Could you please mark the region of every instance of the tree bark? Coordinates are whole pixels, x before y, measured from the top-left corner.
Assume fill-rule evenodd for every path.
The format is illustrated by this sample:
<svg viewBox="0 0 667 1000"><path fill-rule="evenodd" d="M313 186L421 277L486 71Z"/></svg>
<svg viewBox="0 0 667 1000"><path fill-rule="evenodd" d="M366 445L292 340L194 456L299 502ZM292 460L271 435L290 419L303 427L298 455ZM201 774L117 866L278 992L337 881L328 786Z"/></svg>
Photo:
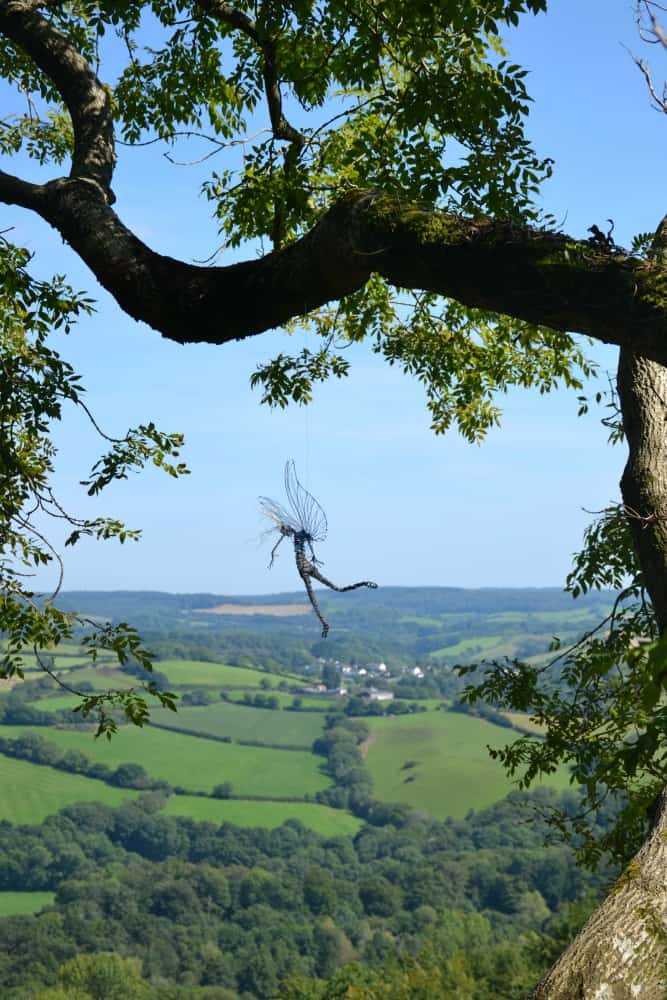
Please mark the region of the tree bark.
<svg viewBox="0 0 667 1000"><path fill-rule="evenodd" d="M656 819L649 837L610 893L533 993L530 1000L664 1000L667 996L667 788L658 802ZM667 632L667 369L628 348L620 349L617 385L629 455L621 482L622 495L645 582L661 632Z"/></svg>
<svg viewBox="0 0 667 1000"><path fill-rule="evenodd" d="M628 349L621 349L617 382L625 435L630 450L621 482L622 494L642 572L661 633L667 632L667 369Z"/></svg>
<svg viewBox="0 0 667 1000"><path fill-rule="evenodd" d="M664 1000L667 995L667 790L661 796L656 821L646 842L607 896L569 947L531 995L531 1000Z"/></svg>
<svg viewBox="0 0 667 1000"><path fill-rule="evenodd" d="M435 292L469 306L507 314L524 321L585 334L607 343L630 346L655 361L667 363L667 271L663 266L606 250L594 243L507 222L470 219L402 203L401 199L375 191L355 191L338 201L310 232L283 250L226 267L199 267L154 252L126 227L111 206L109 194L91 177L62 178L36 186L0 172L0 202L20 205L38 213L61 234L127 314L146 323L177 343L202 342L220 344L264 332L360 289L374 272L395 286Z"/></svg>

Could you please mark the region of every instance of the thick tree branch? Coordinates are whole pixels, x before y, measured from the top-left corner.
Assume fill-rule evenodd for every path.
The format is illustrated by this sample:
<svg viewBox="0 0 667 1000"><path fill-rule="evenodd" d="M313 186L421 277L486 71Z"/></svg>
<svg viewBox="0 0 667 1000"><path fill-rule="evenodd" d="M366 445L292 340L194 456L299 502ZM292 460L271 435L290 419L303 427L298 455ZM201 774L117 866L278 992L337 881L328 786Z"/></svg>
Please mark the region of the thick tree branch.
<svg viewBox="0 0 667 1000"><path fill-rule="evenodd" d="M34 186L0 173L0 200L35 210L61 233L128 314L145 322L177 342L222 343L260 333L359 289L375 271L397 286L432 291L472 306L510 315L526 321L590 335L602 341L622 345L662 365L667 359L667 269L661 264L643 262L620 254L612 247L506 223L466 219L412 206L378 192L357 191L340 200L311 232L292 245L261 258L223 268L197 267L155 253L126 228L110 207L110 183L114 162L113 129L109 95L90 67L61 32L36 9L35 0L0 0L0 31L28 53L59 89L72 117L76 143L70 177ZM261 47L274 134L291 142L290 152L298 152L301 136L283 120L275 39L248 17L220 0L197 0L201 9L246 33Z"/></svg>
<svg viewBox="0 0 667 1000"><path fill-rule="evenodd" d="M530 322L585 334L604 342L626 346L663 365L667 360L667 269L660 263L642 261L603 249L597 243L501 222L472 220L411 206L377 192L354 191L339 201L310 233L278 253L225 267L198 267L155 253L126 228L108 204L95 183L62 179L31 188L32 207L63 236L128 314L147 323L178 343L205 342L218 344L258 334L361 288L374 271L396 286L433 291L471 306L506 314ZM23 204L8 190L0 184L0 201Z"/></svg>
<svg viewBox="0 0 667 1000"><path fill-rule="evenodd" d="M86 60L59 30L37 10L35 0L0 0L0 32L19 46L52 81L61 95L71 117L75 143L70 176L93 181L99 185L109 200L113 201L110 186L115 161L112 113L109 94L94 73Z"/></svg>
<svg viewBox="0 0 667 1000"><path fill-rule="evenodd" d="M42 186L27 182L11 174L0 170L0 202L11 204L36 211L40 209L43 190Z"/></svg>

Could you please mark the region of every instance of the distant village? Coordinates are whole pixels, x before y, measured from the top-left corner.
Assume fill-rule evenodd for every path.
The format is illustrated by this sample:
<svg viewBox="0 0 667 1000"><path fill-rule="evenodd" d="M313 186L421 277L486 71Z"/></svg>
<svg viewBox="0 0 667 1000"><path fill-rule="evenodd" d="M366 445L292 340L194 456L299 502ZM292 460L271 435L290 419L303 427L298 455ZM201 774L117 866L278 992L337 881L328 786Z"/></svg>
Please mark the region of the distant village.
<svg viewBox="0 0 667 1000"><path fill-rule="evenodd" d="M370 662L363 665L344 664L337 661L328 661L322 658L306 667L308 673L314 673L326 677L327 668L341 679L341 683L334 686L328 685L323 681L304 686L298 690L298 694L316 694L320 696L339 697L351 694L349 687L345 685L344 681L354 685L356 694L371 701L386 702L394 699L394 692L376 685L409 677L420 681L425 675L423 670L417 666L403 668L398 673L391 673L385 662ZM363 686L358 690L359 685Z"/></svg>

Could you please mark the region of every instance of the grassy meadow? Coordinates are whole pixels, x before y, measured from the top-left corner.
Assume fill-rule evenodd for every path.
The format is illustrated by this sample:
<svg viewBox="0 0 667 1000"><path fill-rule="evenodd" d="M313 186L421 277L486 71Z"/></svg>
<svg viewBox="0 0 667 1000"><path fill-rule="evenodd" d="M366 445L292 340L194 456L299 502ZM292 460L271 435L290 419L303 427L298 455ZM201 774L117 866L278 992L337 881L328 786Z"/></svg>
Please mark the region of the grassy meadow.
<svg viewBox="0 0 667 1000"><path fill-rule="evenodd" d="M65 682L75 688L82 683L88 683L96 690L119 689L126 689L141 682L139 680L119 670L103 666L89 666L82 668L68 670L62 678Z"/></svg>
<svg viewBox="0 0 667 1000"><path fill-rule="evenodd" d="M53 892L19 892L5 891L0 893L0 917L30 914L36 913L44 907L51 904L56 896Z"/></svg>
<svg viewBox="0 0 667 1000"><path fill-rule="evenodd" d="M167 659L154 662L155 670L166 675L171 684L188 687L197 685L225 687L229 686L245 688L260 688L262 681L270 680L272 687L285 680L294 683L303 683L303 678L278 676L257 670L204 661L174 660Z"/></svg>
<svg viewBox="0 0 667 1000"><path fill-rule="evenodd" d="M41 711L53 712L73 708L81 702L81 697L71 694L56 694L40 699L37 701L33 702L34 707Z"/></svg>
<svg viewBox="0 0 667 1000"><path fill-rule="evenodd" d="M290 692L282 692L275 689L267 692L265 692L276 698L281 709L291 705L296 696L301 700L302 707L316 709L324 713L331 711L336 705L338 698L320 697L316 695L300 695ZM243 697L243 691L228 689L228 700L231 701L241 702Z"/></svg>
<svg viewBox="0 0 667 1000"><path fill-rule="evenodd" d="M15 824L37 824L67 805L86 801L101 802L110 806L117 806L127 799L137 797L138 791L115 788L101 781L0 755L0 820L7 820ZM5 734L6 726L0 729L0 735Z"/></svg>
<svg viewBox="0 0 667 1000"><path fill-rule="evenodd" d="M528 713L518 712L511 712L505 711L503 713L514 725L532 733L541 734L545 732L545 727L532 720Z"/></svg>
<svg viewBox="0 0 667 1000"><path fill-rule="evenodd" d="M478 636L464 639L452 645L435 650L431 655L437 659L443 658L460 657L462 661L467 657L483 657L490 658L514 654L517 644L505 636L498 635Z"/></svg>
<svg viewBox="0 0 667 1000"><path fill-rule="evenodd" d="M165 814L188 816L196 820L213 822L217 824L228 822L240 826L273 828L279 826L288 819L298 819L306 826L325 836L354 835L363 824L361 820L344 811L313 803L256 802L241 800L219 800L187 796L171 796L163 810Z"/></svg>
<svg viewBox="0 0 667 1000"><path fill-rule="evenodd" d="M2 726L0 734L10 738L29 732L37 733L64 749L79 750L95 761L102 762L113 768L123 763L133 762L142 764L150 776L195 790L210 792L218 783L231 782L235 792L253 795L280 796L302 796L307 793L313 794L330 783L321 770L322 759L309 752L238 746L148 727L141 729L130 726L122 727L111 741L95 740L91 732L24 726Z"/></svg>
<svg viewBox="0 0 667 1000"><path fill-rule="evenodd" d="M490 759L486 746L501 746L512 740L516 734L480 719L455 713L437 711L411 716L368 719L371 733L366 760L366 764L373 778L375 796L382 800L402 802L439 819L449 817L462 818L470 808L480 809L505 796L514 787L498 763ZM553 776L547 783L562 790L569 785L567 774L563 772Z"/></svg>
<svg viewBox="0 0 667 1000"><path fill-rule="evenodd" d="M307 746L309 750L313 742L323 731L325 716L321 713L303 713L263 709L221 702L199 707L179 707L177 714L167 710L153 710L151 718L155 722L175 730L190 730L216 736L228 736L233 739L257 740L267 743Z"/></svg>

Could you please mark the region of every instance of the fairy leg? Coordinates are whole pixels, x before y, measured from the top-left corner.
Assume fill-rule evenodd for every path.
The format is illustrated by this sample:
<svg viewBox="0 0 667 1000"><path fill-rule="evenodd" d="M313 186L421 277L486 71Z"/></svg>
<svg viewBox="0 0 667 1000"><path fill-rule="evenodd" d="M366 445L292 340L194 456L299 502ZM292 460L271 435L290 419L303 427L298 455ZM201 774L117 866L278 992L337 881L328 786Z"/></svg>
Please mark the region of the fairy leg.
<svg viewBox="0 0 667 1000"><path fill-rule="evenodd" d="M314 593L310 579L310 573L304 568L303 570L297 563L297 567L306 589L311 605L322 625L322 638L326 638L329 630L329 623L324 619Z"/></svg>
<svg viewBox="0 0 667 1000"><path fill-rule="evenodd" d="M309 575L313 577L331 589L338 592L345 592L363 587L367 587L371 589L377 589L377 584L370 581L362 581L345 586L338 586L322 575L317 568L317 567L311 564L308 569Z"/></svg>

